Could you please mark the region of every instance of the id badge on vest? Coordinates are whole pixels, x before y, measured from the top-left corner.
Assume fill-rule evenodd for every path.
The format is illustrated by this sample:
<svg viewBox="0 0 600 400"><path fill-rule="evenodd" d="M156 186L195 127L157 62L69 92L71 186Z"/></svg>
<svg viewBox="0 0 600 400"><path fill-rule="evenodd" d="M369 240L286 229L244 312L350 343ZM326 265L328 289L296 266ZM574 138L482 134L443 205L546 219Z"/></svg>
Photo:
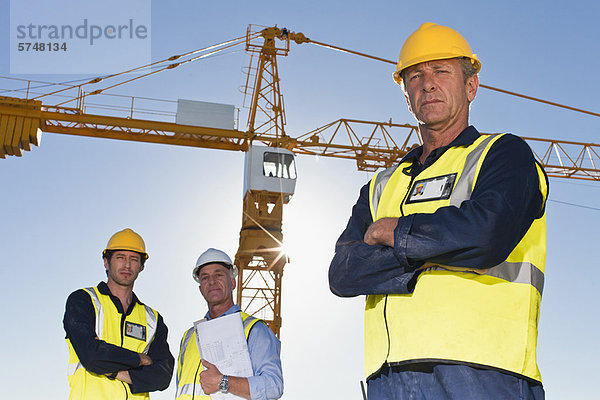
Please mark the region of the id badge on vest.
<svg viewBox="0 0 600 400"><path fill-rule="evenodd" d="M124 332L125 336L131 337L139 340L144 341L146 340L146 327L142 325L133 323L128 321L127 320L125 324L125 328Z"/></svg>
<svg viewBox="0 0 600 400"><path fill-rule="evenodd" d="M456 173L446 175L415 181L410 191L406 204L416 203L420 202L440 200L445 200L449 198L452 192L457 175Z"/></svg>

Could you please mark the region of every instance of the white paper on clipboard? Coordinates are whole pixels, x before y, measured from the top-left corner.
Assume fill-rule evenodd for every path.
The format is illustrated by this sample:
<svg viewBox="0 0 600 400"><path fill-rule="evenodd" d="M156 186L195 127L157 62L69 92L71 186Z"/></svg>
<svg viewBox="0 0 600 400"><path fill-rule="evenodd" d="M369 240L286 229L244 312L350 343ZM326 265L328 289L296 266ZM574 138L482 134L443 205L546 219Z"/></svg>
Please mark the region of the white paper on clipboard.
<svg viewBox="0 0 600 400"><path fill-rule="evenodd" d="M224 316L210 320L203 319L194 323L199 352L202 358L217 366L220 372L225 375L241 377L251 377L253 373L242 321L240 312ZM240 399L241 397L228 393L222 393L218 392L210 395L212 400Z"/></svg>

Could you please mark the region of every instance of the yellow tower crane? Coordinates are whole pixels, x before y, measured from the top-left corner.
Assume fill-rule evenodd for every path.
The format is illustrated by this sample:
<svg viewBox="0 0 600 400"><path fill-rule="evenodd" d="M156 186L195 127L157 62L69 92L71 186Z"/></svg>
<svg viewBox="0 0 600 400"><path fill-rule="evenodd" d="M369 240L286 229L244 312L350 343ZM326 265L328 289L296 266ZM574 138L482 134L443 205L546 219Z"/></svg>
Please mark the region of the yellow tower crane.
<svg viewBox="0 0 600 400"><path fill-rule="evenodd" d="M86 97L102 93L104 89L86 93L79 84L75 107L45 104L38 98L27 98L0 97L0 159L10 155L19 156L33 145L39 145L42 132L206 148L242 151L246 152L242 224L236 262L239 267L237 301L244 311L259 315L279 337L281 323L281 280L287 257L282 250L283 238L282 229L283 207L290 199L294 191L295 177L294 154L314 155L356 160L358 170L371 171L390 166L421 141L416 125L346 119L340 119L293 138L286 134L284 105L279 83L277 56L288 56L291 41L297 44L309 43L392 64L393 61L310 40L302 34L275 27L260 29L249 26L244 37L225 42L225 48L243 44L251 57L243 92L250 100L248 123L246 131L133 118L134 112L133 101L126 117L90 114L86 110ZM592 143L532 138L524 138L531 146L548 175L554 177L600 181L600 146ZM485 88L597 116L598 114L487 86L480 85ZM170 69L212 53L196 56L190 51L191 58L169 64L160 70ZM170 57L167 61L181 60L184 55ZM97 78L85 84L97 84L103 79Z"/></svg>

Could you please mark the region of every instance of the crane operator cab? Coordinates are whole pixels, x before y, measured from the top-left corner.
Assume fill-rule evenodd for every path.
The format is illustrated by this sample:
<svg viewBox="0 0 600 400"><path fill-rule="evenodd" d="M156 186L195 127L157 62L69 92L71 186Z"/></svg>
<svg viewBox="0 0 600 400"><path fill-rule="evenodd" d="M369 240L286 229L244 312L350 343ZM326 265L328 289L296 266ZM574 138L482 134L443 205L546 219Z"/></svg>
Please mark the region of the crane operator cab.
<svg viewBox="0 0 600 400"><path fill-rule="evenodd" d="M294 153L287 149L255 145L251 145L245 156L244 181L244 197L248 191L265 191L279 193L283 194L284 204L288 203L295 191L296 179L296 175L295 158Z"/></svg>

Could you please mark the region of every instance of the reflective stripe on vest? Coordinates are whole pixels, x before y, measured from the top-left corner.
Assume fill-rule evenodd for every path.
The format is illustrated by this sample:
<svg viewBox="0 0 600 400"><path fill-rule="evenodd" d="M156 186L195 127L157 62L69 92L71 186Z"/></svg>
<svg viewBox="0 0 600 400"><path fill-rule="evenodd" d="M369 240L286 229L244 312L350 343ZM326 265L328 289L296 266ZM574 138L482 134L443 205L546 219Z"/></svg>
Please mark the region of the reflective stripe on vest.
<svg viewBox="0 0 600 400"><path fill-rule="evenodd" d="M200 353L195 338L196 338L195 329L192 327L186 331L181 341L176 377L176 400L187 400L188 398L201 399L209 399L210 397L204 393L198 380L198 372L202 371L202 367ZM252 327L260 320L241 311L242 322L246 339L247 341Z"/></svg>
<svg viewBox="0 0 600 400"><path fill-rule="evenodd" d="M153 309L146 305L144 305L146 312L146 320L147 334L151 339L147 341L146 346L143 351L144 354L148 354L149 348L153 341L157 330L157 324L158 320L156 315Z"/></svg>
<svg viewBox="0 0 600 400"><path fill-rule="evenodd" d="M97 295L93 287L83 288L90 296L96 313L95 324L95 331L98 338L100 339L102 338L102 334L104 319L104 313L103 308ZM74 375L77 370L84 367L80 362L68 364L68 376Z"/></svg>
<svg viewBox="0 0 600 400"><path fill-rule="evenodd" d="M188 345L190 340L194 337L194 329L192 328L187 331L186 332L182 341L180 349L186 349ZM179 368L182 368L184 364L185 358L185 352L180 352L179 363Z"/></svg>
<svg viewBox="0 0 600 400"><path fill-rule="evenodd" d="M429 264L424 264L425 270L444 270L460 272L470 272L481 275L487 275L499 278L510 282L528 284L536 288L541 295L543 291L544 281L544 274L533 264L526 262L522 262L518 263L506 261L488 269L470 269L458 267L444 266Z"/></svg>
<svg viewBox="0 0 600 400"><path fill-rule="evenodd" d="M450 204L459 207L464 200L470 199L471 195L478 163L486 147L494 140L500 137L491 135L486 137L467 155L463 171L455 185L450 198ZM400 164L397 164L378 173L373 179L370 200L372 216L376 216L382 192L384 188Z"/></svg>
<svg viewBox="0 0 600 400"><path fill-rule="evenodd" d="M203 392L200 383L193 383L191 384L187 384L177 387L176 394L176 399L178 399L182 396L203 396L209 398L211 397L207 395Z"/></svg>
<svg viewBox="0 0 600 400"><path fill-rule="evenodd" d="M90 287L84 289L90 296L92 300L94 307L96 311L96 317L95 330L98 338L102 338L104 318L104 311L99 298L94 288Z"/></svg>
<svg viewBox="0 0 600 400"><path fill-rule="evenodd" d="M535 357L539 308L544 281L545 257L545 214L541 213L504 262L487 269L466 268L427 263L422 266L412 295L367 295L365 314L365 365L367 377L371 377L385 364L392 365L423 361L454 362L483 366L511 372L541 381ZM451 147L431 165L412 178L403 171L411 165L407 161L381 172L374 177L370 185L370 205L373 221L386 217L399 217L416 213L433 213L441 207L458 207L471 197L482 164L490 148L502 135L480 137L470 145ZM454 174L456 179L449 196L419 202L407 201L414 190L413 183L427 182ZM547 180L542 168L538 164L539 188L545 202L547 195Z"/></svg>
<svg viewBox="0 0 600 400"><path fill-rule="evenodd" d="M455 185L454 189L450 198L450 204L459 208L463 201L470 199L471 196L478 164L485 149L496 137L492 136L488 136L467 155L463 171Z"/></svg>
<svg viewBox="0 0 600 400"><path fill-rule="evenodd" d="M68 376L74 375L76 371L80 368L84 368L83 367L80 362L76 362L78 363L74 363L68 364L67 371Z"/></svg>
<svg viewBox="0 0 600 400"><path fill-rule="evenodd" d="M372 215L376 217L378 208L381 195L385 186L400 164L395 165L382 171L375 176L372 181L370 205Z"/></svg>

